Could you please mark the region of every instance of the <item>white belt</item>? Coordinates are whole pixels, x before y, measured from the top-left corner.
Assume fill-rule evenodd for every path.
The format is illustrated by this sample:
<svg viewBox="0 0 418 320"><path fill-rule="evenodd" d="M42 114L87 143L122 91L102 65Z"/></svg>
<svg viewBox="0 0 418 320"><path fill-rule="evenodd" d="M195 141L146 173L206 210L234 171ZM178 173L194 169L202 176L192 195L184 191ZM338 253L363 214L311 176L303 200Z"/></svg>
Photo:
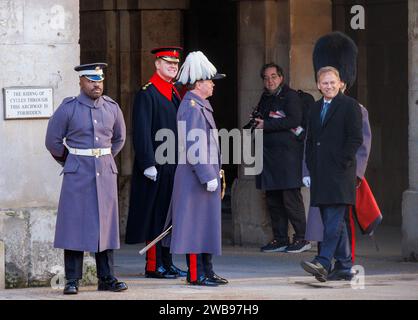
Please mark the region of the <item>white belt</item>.
<svg viewBox="0 0 418 320"><path fill-rule="evenodd" d="M111 148L106 148L86 149L81 149L73 148L66 146L70 154L84 156L96 157L97 158L101 156L107 155L111 154Z"/></svg>

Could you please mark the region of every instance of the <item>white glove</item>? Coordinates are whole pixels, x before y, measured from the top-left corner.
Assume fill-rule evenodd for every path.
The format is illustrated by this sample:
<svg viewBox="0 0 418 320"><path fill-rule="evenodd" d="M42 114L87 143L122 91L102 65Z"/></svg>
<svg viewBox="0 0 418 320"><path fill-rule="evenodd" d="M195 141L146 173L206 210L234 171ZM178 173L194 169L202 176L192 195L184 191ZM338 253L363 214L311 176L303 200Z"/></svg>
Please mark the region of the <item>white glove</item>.
<svg viewBox="0 0 418 320"><path fill-rule="evenodd" d="M144 175L148 178L154 181L158 180L157 179L157 173L158 173L156 168L155 167L155 166L147 168L144 172Z"/></svg>
<svg viewBox="0 0 418 320"><path fill-rule="evenodd" d="M207 183L207 191L212 192L216 191L218 187L218 181L219 180L215 179L210 181Z"/></svg>
<svg viewBox="0 0 418 320"><path fill-rule="evenodd" d="M310 176L303 177L303 181L302 179L304 185L309 188L311 184L311 180Z"/></svg>

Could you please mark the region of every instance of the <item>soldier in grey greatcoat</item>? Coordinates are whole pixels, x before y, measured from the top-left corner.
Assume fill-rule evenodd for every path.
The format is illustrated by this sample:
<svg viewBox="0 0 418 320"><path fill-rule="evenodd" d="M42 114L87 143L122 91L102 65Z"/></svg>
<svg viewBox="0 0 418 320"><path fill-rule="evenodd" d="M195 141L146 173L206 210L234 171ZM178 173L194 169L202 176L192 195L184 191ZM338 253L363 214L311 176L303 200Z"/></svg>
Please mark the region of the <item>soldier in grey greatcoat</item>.
<svg viewBox="0 0 418 320"><path fill-rule="evenodd" d="M214 84L212 80L224 78L226 75L218 74L216 69L202 53L198 51L189 54L179 73L179 81L188 86L189 90L181 102L177 116L179 130L179 163L176 170L171 203L166 225L172 222L173 228L171 237L165 240L166 246L169 242L172 254L186 254L188 269L187 279L188 283L194 285L215 286L229 282L214 273L212 263L212 255L221 255L221 195L220 172L221 161L218 136L213 116L213 110L207 98L212 96Z"/></svg>
<svg viewBox="0 0 418 320"><path fill-rule="evenodd" d="M62 173L63 179L58 211L54 247L64 249L65 271L67 282L63 294L78 294L78 280L82 278L83 251L95 252L99 282L98 290L122 291L127 289L126 283L118 282L114 276L113 267L113 250L120 248L117 184L117 167L113 158L120 152L125 142L126 128L122 112L117 103L103 94L103 68L107 66L104 62L74 67L79 72L81 93L77 97L65 98L49 121L46 137L46 147L52 155L63 167Z"/></svg>

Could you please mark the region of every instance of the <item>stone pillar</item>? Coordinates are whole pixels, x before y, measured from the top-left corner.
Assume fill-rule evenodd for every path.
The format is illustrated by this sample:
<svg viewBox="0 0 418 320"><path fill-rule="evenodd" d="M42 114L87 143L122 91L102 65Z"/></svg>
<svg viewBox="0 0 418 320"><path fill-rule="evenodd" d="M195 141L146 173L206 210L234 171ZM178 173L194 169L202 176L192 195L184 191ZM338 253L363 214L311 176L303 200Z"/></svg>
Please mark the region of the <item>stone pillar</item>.
<svg viewBox="0 0 418 320"><path fill-rule="evenodd" d="M301 89L312 94L316 98L320 97L315 81L312 59L313 48L316 41L323 35L332 31L332 5L330 0L321 0L309 1L309 5L305 0L289 0L290 14L290 51L289 78L291 87L297 89Z"/></svg>
<svg viewBox="0 0 418 320"><path fill-rule="evenodd" d="M2 241L0 241L0 290L6 289L5 288L5 255L4 242Z"/></svg>
<svg viewBox="0 0 418 320"><path fill-rule="evenodd" d="M258 103L263 87L259 74L259 70L264 63L274 61L284 68L286 78L295 89L302 89L317 95L315 87L312 63L312 48L319 36L331 30L331 2L327 0L306 1L300 0L287 0L285 1L238 1L238 106L239 112L238 117L241 128L248 120L248 116L254 106ZM232 206L234 241L236 245L252 244L257 245L263 244L272 238L271 222L266 209L263 193L255 189L254 177L244 176L241 167L239 175L232 188Z"/></svg>
<svg viewBox="0 0 418 320"><path fill-rule="evenodd" d="M50 270L54 266L62 263L62 255L53 249L52 243L54 235L55 217L61 182L60 167L52 158L44 146L48 119L26 120L4 120L3 88L35 86L49 87L53 89L54 108L58 106L65 97L77 95L79 91L77 75L72 68L79 63L79 0L1 0L0 5L0 64L2 68L0 75L0 148L0 231L0 240L4 242L6 252L5 259L6 287L44 284L50 276ZM13 278L13 283L6 281Z"/></svg>
<svg viewBox="0 0 418 320"><path fill-rule="evenodd" d="M312 58L313 48L318 38L327 33L332 31L332 5L330 1L326 0L322 0L310 1L308 6L306 1L300 0L289 0L290 14L290 38L291 44L290 48L289 79L290 86L296 89L300 89L313 95L315 99L321 98L316 85ZM309 210L310 196L310 192L309 188L302 187L302 192L304 201L306 216ZM288 233L294 233L290 229Z"/></svg>
<svg viewBox="0 0 418 320"><path fill-rule="evenodd" d="M248 120L249 115L258 102L263 89L259 73L261 66L268 61L276 61L284 66L287 71L289 59L288 35L289 23L287 1L240 1L237 4L238 10L238 123L241 128ZM234 241L235 245L262 244L272 239L272 233L270 219L265 208L264 194L255 188L255 177L244 175L241 167L238 178L232 186L232 212Z"/></svg>
<svg viewBox="0 0 418 320"><path fill-rule="evenodd" d="M403 193L402 210L402 255L405 260L416 261L418 260L418 203L418 80L417 76L418 72L418 3L413 0L409 0L408 4L409 20L409 27L408 34L409 43L408 47L409 52L408 56L409 74L409 189Z"/></svg>

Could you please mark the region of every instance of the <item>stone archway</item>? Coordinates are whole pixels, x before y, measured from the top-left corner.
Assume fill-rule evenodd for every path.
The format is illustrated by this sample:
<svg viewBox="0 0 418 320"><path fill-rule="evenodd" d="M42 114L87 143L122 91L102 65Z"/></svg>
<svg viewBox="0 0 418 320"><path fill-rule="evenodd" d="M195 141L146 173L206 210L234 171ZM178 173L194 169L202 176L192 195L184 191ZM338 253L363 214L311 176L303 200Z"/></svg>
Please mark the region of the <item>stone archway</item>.
<svg viewBox="0 0 418 320"><path fill-rule="evenodd" d="M106 61L109 65L106 76L105 93L119 102L125 117L127 128L127 140L124 148L118 157L117 162L120 169L119 182L120 232L122 237L124 237L126 227L127 213L129 203L130 179L132 169L133 153L131 139L131 118L133 99L136 92L151 76L154 71L154 57L150 54L150 50L163 44L178 46L183 46L182 24L183 20L183 11L188 8L189 1L185 0L163 1L102 1L80 0L80 33L81 63L87 63L93 61Z"/></svg>
<svg viewBox="0 0 418 320"><path fill-rule="evenodd" d="M123 111L127 128L127 142L117 160L120 169L119 188L121 222L120 226L121 236L124 237L128 208L133 155L131 140L131 110L135 93L150 77L154 70L154 56L150 54L150 49L164 45L184 46L185 53L196 50L202 50L219 69L229 75L216 90L216 94L212 100L215 111L215 117L219 127L229 129L237 127L236 78L236 3L218 0L218 6L214 1L208 2L179 0L171 1L102 1L80 0L80 31L81 63L96 61L106 61L109 65L106 76L105 93L118 101ZM231 166L227 169L230 185L236 176L236 166ZM231 237L230 232L226 232Z"/></svg>

